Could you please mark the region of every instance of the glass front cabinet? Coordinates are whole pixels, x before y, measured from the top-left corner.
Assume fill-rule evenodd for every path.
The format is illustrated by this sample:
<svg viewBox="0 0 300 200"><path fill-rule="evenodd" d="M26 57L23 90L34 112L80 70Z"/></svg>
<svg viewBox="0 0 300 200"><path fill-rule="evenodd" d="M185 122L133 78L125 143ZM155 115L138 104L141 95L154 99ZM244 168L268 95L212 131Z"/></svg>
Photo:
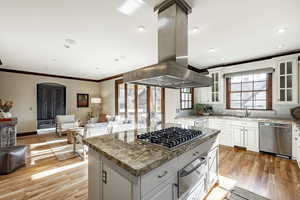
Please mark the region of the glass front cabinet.
<svg viewBox="0 0 300 200"><path fill-rule="evenodd" d="M219 71L211 71L209 74L211 77L213 81L213 83L211 87L209 87L209 91L208 93L209 99L209 103L214 104L222 103L223 101L223 86L222 82L223 80L222 73Z"/></svg>
<svg viewBox="0 0 300 200"><path fill-rule="evenodd" d="M279 61L277 64L277 73L278 77L277 81L278 87L277 95L278 97L277 99L278 103L284 103L297 104L298 102L298 90L299 86L298 77L298 63L297 59L293 59L289 60Z"/></svg>

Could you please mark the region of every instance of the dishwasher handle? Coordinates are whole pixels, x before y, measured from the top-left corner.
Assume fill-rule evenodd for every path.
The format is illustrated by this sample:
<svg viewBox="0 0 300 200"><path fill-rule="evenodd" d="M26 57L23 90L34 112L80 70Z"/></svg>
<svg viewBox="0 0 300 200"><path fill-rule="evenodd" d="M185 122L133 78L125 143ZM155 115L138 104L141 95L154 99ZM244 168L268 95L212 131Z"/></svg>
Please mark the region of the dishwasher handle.
<svg viewBox="0 0 300 200"><path fill-rule="evenodd" d="M277 128L291 128L291 125L289 124L285 124L271 123L260 123L259 126L262 127Z"/></svg>

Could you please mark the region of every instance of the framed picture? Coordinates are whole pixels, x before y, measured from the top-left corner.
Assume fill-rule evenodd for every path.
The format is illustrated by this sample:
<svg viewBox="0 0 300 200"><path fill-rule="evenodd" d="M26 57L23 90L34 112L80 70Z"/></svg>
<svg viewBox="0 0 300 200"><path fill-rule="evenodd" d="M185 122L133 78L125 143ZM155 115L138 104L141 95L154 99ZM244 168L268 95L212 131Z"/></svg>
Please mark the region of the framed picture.
<svg viewBox="0 0 300 200"><path fill-rule="evenodd" d="M77 94L77 107L80 108L85 107L89 107L89 94Z"/></svg>

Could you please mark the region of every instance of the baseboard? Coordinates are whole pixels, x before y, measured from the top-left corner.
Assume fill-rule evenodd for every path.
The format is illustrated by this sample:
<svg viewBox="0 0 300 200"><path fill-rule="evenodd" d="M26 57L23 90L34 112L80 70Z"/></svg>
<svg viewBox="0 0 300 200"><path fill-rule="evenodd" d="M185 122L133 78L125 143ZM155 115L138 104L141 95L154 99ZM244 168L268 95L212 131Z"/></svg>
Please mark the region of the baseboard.
<svg viewBox="0 0 300 200"><path fill-rule="evenodd" d="M17 137L27 136L32 135L37 135L37 131L33 131L31 132L25 132L19 133L18 132Z"/></svg>

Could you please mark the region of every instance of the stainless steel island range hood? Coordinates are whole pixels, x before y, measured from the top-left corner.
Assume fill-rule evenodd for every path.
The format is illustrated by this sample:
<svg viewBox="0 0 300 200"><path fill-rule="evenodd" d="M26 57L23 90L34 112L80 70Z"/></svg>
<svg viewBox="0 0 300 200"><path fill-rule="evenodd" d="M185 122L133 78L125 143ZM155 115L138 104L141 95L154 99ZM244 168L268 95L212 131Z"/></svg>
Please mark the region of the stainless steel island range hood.
<svg viewBox="0 0 300 200"><path fill-rule="evenodd" d="M188 69L188 58L187 54L188 48L188 15L191 11L191 7L183 0L167 0L153 9L158 12L158 21L159 25L158 36L158 57L159 63L126 73L123 76L125 82L134 84L156 86L166 88L172 88L176 89L181 88L189 88L206 87L212 85L212 79L209 77Z"/></svg>

